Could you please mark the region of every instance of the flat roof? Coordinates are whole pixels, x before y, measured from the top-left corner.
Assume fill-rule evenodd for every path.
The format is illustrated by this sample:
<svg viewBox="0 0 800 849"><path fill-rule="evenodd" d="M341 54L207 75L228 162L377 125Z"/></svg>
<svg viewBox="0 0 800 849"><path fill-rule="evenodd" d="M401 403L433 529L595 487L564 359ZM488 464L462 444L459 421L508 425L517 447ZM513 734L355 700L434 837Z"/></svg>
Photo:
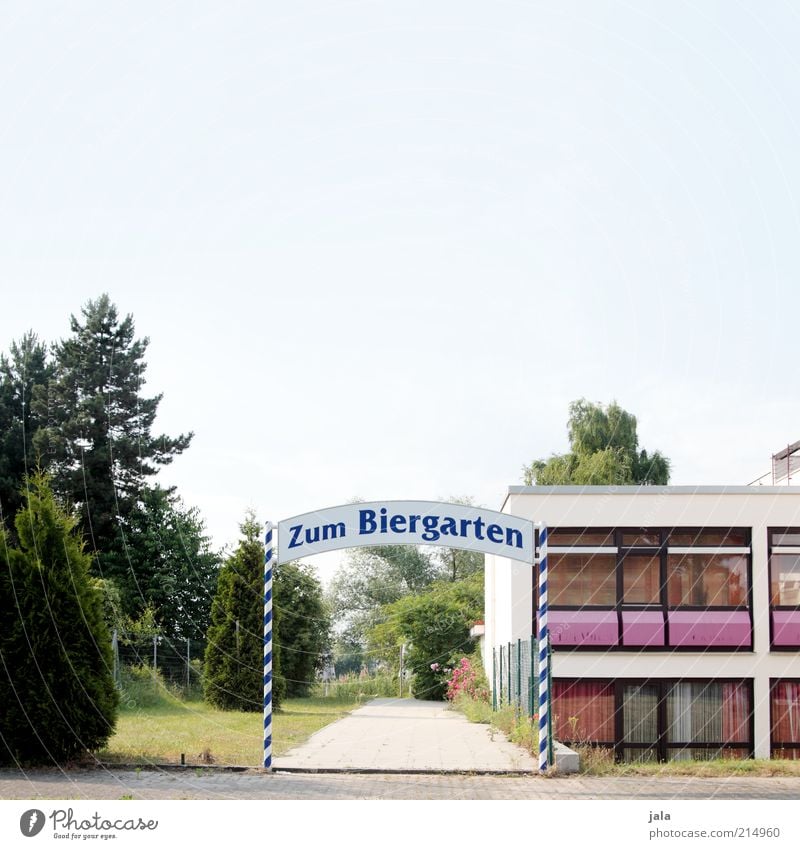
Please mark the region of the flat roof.
<svg viewBox="0 0 800 849"><path fill-rule="evenodd" d="M634 494L651 495L759 495L789 495L800 496L800 486L707 485L550 485L548 486L509 486L501 508L502 510L510 495L526 494L543 496L556 495L630 495Z"/></svg>
<svg viewBox="0 0 800 849"><path fill-rule="evenodd" d="M717 494L800 494L800 486L707 485L551 485L547 486L508 486L508 494L534 494L538 495L559 494Z"/></svg>

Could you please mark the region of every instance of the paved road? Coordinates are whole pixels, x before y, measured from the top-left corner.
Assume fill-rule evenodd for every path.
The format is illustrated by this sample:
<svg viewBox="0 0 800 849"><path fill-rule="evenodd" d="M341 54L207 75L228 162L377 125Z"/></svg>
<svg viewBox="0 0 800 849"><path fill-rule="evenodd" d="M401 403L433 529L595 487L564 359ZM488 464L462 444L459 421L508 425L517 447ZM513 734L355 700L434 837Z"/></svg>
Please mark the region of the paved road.
<svg viewBox="0 0 800 849"><path fill-rule="evenodd" d="M743 778L709 779L670 777L631 777L609 778L577 776L558 778L523 776L312 774L263 774L256 772L235 773L188 768L184 771L77 770L68 772L38 770L23 774L10 770L0 770L0 799L119 799L123 797L138 799L287 799L307 800L412 799L486 799L491 800L584 799L792 799L800 799L800 778Z"/></svg>
<svg viewBox="0 0 800 849"><path fill-rule="evenodd" d="M373 700L342 719L325 727L310 737L306 743L274 761L274 768L314 769L435 770L522 772L528 774L536 770L536 763L524 750L506 740L504 736L484 725L469 722L462 714L449 709L445 702L385 698Z"/></svg>

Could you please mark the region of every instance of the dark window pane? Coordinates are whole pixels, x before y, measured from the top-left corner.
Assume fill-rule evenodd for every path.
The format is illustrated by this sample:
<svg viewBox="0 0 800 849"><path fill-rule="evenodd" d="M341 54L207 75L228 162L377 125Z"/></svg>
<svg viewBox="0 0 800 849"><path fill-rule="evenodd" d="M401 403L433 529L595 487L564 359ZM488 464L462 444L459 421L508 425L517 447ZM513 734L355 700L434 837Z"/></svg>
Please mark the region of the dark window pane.
<svg viewBox="0 0 800 849"><path fill-rule="evenodd" d="M669 554L668 559L667 575L668 587L668 602L670 606L739 606L747 604L747 556L736 554Z"/></svg>
<svg viewBox="0 0 800 849"><path fill-rule="evenodd" d="M614 555L566 554L553 554L549 559L548 591L550 604L555 605L586 606L614 606L616 602L615 564L616 559Z"/></svg>
<svg viewBox="0 0 800 849"><path fill-rule="evenodd" d="M773 553L770 559L771 581L771 605L800 605L800 555L779 554Z"/></svg>
<svg viewBox="0 0 800 849"><path fill-rule="evenodd" d="M682 682L672 686L667 695L667 740L671 743L750 743L750 691L746 683Z"/></svg>
<svg viewBox="0 0 800 849"><path fill-rule="evenodd" d="M580 546L614 546L613 531L610 529L577 529L575 530L554 530L548 533L548 544L555 546L575 545Z"/></svg>
<svg viewBox="0 0 800 849"><path fill-rule="evenodd" d="M654 685L625 685L623 689L622 702L623 726L623 741L630 743L656 743L658 738L658 704L659 696L658 687Z"/></svg>
<svg viewBox="0 0 800 849"><path fill-rule="evenodd" d="M645 547L650 546L659 546L661 543L660 532L656 531L652 532L642 530L635 532L623 532L622 537L622 545L628 547L641 546Z"/></svg>
<svg viewBox="0 0 800 849"><path fill-rule="evenodd" d="M800 546L800 531L773 531L770 535L770 542L772 546Z"/></svg>
<svg viewBox="0 0 800 849"><path fill-rule="evenodd" d="M720 684L691 682L675 684L670 690L667 696L667 740L672 743L721 742L723 738L722 721L722 692Z"/></svg>
<svg viewBox="0 0 800 849"><path fill-rule="evenodd" d="M626 556L623 561L623 602L627 604L654 604L659 602L660 574L660 560L659 556L644 555Z"/></svg>
<svg viewBox="0 0 800 849"><path fill-rule="evenodd" d="M555 680L553 684L553 716L554 734L557 740L575 742L602 742L613 743L615 738L614 717L614 685L597 682L576 682Z"/></svg>
<svg viewBox="0 0 800 849"><path fill-rule="evenodd" d="M672 547L683 546L735 546L739 547L749 545L747 528L735 528L733 529L697 529L693 530L675 529L669 534L668 543Z"/></svg>
<svg viewBox="0 0 800 849"><path fill-rule="evenodd" d="M773 745L791 743L800 743L800 682L792 682L780 681L773 686L771 697L771 710L772 724L771 737Z"/></svg>

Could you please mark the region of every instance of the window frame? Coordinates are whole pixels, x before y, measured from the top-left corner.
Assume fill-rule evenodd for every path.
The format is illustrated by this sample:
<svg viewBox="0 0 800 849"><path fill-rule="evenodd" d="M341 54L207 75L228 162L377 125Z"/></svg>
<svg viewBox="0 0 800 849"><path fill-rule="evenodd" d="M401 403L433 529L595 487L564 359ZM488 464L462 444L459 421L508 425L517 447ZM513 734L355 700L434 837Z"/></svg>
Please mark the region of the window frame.
<svg viewBox="0 0 800 849"><path fill-rule="evenodd" d="M789 545L785 546L773 546L773 533L795 533L800 534L800 526L767 526L767 569L769 612L769 643L771 652L799 652L800 644L794 645L774 645L774 623L772 613L776 611L800 612L800 605L773 605L773 554L792 554L788 549L800 548L800 546Z"/></svg>
<svg viewBox="0 0 800 849"><path fill-rule="evenodd" d="M557 553L615 554L616 603L612 605L569 605L549 603L548 609L556 611L615 611L617 618L618 639L616 645L606 646L574 645L557 647L556 651L596 651L651 652L696 652L699 647L670 645L669 614L674 611L689 612L740 612L748 614L750 633L749 646L705 646L702 651L727 653L752 652L754 648L752 528L747 526L726 527L716 526L679 526L667 525L647 527L624 526L614 527L587 527L569 526L548 528L548 551L550 551L552 534L562 533L577 534L584 533L603 534L615 544L601 547L594 543L583 545L578 544L554 545L557 549L571 549ZM724 554L726 550L746 557L746 585L745 604L733 605L670 605L668 594L670 539L673 534L727 533L734 530L743 532L747 545L743 546L736 544L708 546L674 546L673 548L695 548L698 554L707 553ZM659 556L659 601L652 603L625 603L623 599L624 582L623 567L626 556ZM652 646L627 646L622 644L623 612L649 611L662 613L664 624L664 645ZM622 546L624 535L658 533L660 541L659 545L645 546ZM538 612L538 569L532 571L532 622L536 623ZM535 535L535 544L538 564L539 540L537 531ZM770 616L770 643L772 643L772 622Z"/></svg>
<svg viewBox="0 0 800 849"><path fill-rule="evenodd" d="M769 712L770 734L770 757L773 758L775 749L781 749L800 750L800 739L796 742L777 742L773 740L774 717L774 695L775 691L780 684L788 683L800 685L800 678L788 677L770 678L769 687Z"/></svg>
<svg viewBox="0 0 800 849"><path fill-rule="evenodd" d="M688 749L744 750L748 752L747 759L754 759L755 738L754 679L731 677L709 678L694 676L674 678L646 678L626 677L613 679L591 676L576 678L557 678L558 682L609 685L614 687L614 713L613 718L615 738L612 746L605 742L591 742L559 740L566 745L587 745L598 748L608 748L613 751L615 762L622 763L625 749L655 750L658 763L669 761L667 750ZM675 743L667 740L668 724L667 699L670 689L675 685L684 683L745 685L749 698L747 725L749 742L721 743L717 742ZM658 688L657 721L658 732L656 744L624 742L623 737L623 691L626 686L652 686ZM779 679L786 682L794 679ZM770 710L773 703L770 698Z"/></svg>

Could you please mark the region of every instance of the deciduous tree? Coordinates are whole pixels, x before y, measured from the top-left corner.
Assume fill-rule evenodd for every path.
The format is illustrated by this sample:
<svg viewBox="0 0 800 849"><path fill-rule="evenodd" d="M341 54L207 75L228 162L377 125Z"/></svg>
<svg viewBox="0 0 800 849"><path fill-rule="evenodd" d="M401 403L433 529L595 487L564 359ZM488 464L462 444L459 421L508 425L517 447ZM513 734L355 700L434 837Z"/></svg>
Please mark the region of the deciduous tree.
<svg viewBox="0 0 800 849"><path fill-rule="evenodd" d="M568 426L570 451L535 461L523 469L525 484L536 485L665 484L669 483L670 461L658 451L650 452L638 448L637 419L614 402L606 406L581 399L570 404Z"/></svg>

